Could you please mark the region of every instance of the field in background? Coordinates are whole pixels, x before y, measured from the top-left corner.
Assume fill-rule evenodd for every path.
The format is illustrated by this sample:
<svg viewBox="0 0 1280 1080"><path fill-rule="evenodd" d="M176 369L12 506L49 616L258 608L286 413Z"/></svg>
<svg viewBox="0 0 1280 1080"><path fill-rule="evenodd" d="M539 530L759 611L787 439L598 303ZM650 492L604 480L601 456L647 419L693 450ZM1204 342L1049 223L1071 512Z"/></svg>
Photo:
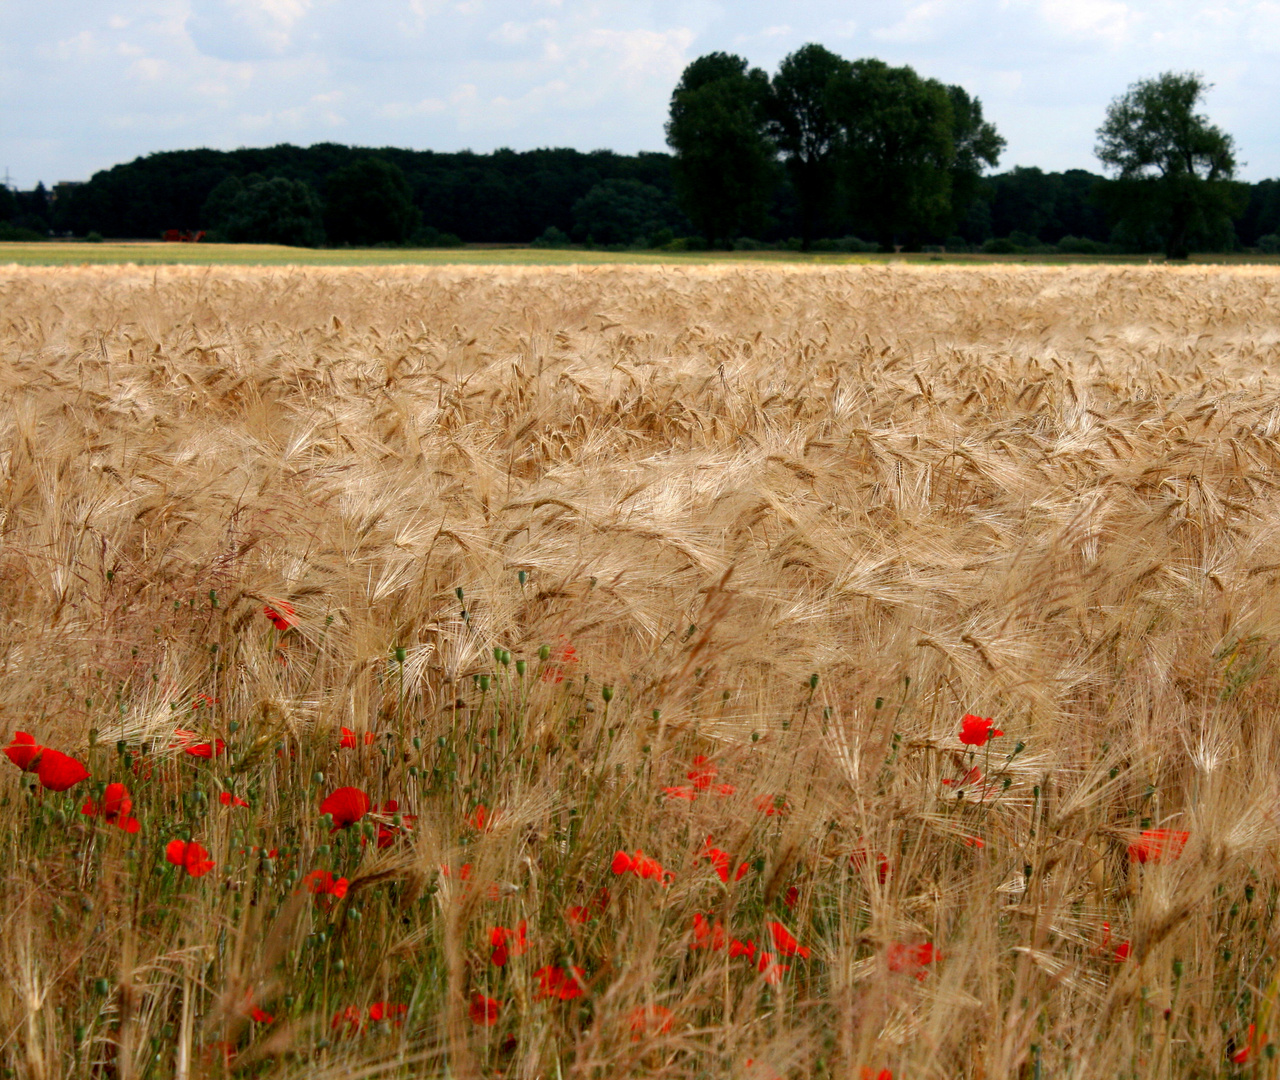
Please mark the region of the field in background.
<svg viewBox="0 0 1280 1080"><path fill-rule="evenodd" d="M310 249L261 244L192 244L127 241L96 243L53 241L45 243L0 242L0 269L7 265L49 266L134 264L138 265L359 266L450 265L603 265L610 264L679 266L734 263L756 264L881 265L889 263L983 265L1017 264L1077 266L1093 264L1138 265L1163 262L1162 255L1127 256L916 254L895 255L808 253L785 251L672 253L645 251L618 252L477 245L448 249L373 248L369 249ZM1194 262L1207 264L1280 266L1280 255L1194 255Z"/></svg>
<svg viewBox="0 0 1280 1080"><path fill-rule="evenodd" d="M1276 1075L1280 706L1280 273L1264 269L847 267L509 268L0 270L0 733L73 755L92 775L63 793L43 789L45 760L18 747L0 766L0 1062L17 1076L709 1077L1086 1078ZM371 809L345 828L342 808L322 801L345 786L367 794ZM132 806L104 805L104 783L124 783Z"/></svg>

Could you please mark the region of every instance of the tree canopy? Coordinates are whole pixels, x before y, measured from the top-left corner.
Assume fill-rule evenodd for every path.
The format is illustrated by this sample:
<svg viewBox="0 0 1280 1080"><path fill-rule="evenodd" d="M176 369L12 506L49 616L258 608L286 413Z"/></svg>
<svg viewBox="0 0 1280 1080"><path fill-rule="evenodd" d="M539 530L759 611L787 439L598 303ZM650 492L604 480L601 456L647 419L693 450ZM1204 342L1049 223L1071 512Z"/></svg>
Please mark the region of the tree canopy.
<svg viewBox="0 0 1280 1080"><path fill-rule="evenodd" d="M1136 83L1111 103L1097 137L1096 156L1116 175L1107 195L1119 222L1135 231L1152 230L1159 235L1168 258L1185 259L1194 246L1216 246L1230 232L1232 216L1244 208L1242 192L1232 181L1236 168L1234 140L1195 109L1209 86L1198 74L1169 72Z"/></svg>
<svg viewBox="0 0 1280 1080"><path fill-rule="evenodd" d="M684 212L710 244L729 240L754 225L762 224L767 201L775 183L775 149L766 131L770 90L768 78L761 69L749 69L744 58L715 52L694 61L685 70L671 98L670 116L666 126L667 141L676 154L672 173Z"/></svg>

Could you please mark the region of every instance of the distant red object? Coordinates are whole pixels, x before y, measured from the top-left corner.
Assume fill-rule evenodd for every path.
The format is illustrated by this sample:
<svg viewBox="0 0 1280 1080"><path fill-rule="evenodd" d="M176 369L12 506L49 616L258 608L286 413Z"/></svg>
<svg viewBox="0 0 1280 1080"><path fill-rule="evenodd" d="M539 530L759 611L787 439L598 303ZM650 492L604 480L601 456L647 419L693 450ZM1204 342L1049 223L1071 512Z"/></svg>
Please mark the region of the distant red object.
<svg viewBox="0 0 1280 1080"><path fill-rule="evenodd" d="M188 231L182 231L175 229L169 229L164 232L163 237L164 242L179 242L194 243L202 241L206 234L203 230L199 231L194 234Z"/></svg>

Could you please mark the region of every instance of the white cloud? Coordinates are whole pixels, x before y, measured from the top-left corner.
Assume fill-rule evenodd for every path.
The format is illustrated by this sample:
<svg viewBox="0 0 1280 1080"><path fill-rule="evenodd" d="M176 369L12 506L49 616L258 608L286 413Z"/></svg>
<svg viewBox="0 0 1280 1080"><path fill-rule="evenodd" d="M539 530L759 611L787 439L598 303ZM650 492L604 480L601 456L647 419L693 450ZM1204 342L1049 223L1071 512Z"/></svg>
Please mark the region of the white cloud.
<svg viewBox="0 0 1280 1080"><path fill-rule="evenodd" d="M949 13L951 6L948 0L926 0L910 8L902 19L890 26L873 30L871 35L878 40L889 42L912 43L924 41L934 37L940 29L939 24L943 17Z"/></svg>
<svg viewBox="0 0 1280 1080"><path fill-rule="evenodd" d="M1056 31L1073 37L1098 38L1113 46L1118 45L1127 39L1142 20L1142 16L1128 5L1117 0L1041 0L1040 11L1042 18Z"/></svg>
<svg viewBox="0 0 1280 1080"><path fill-rule="evenodd" d="M574 52L603 54L595 62L603 61L611 67L606 69L626 75L633 84L638 80L669 79L673 84L690 58L687 54L694 39L694 33L686 28L658 32L646 30L621 31L601 28L582 34L571 44Z"/></svg>

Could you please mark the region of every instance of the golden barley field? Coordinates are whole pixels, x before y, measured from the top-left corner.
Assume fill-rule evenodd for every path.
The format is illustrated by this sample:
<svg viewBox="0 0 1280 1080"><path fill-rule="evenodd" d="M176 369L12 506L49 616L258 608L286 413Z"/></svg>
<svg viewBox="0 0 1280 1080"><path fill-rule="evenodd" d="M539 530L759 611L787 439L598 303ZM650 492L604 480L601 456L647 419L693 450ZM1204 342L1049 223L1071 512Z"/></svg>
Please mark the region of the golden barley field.
<svg viewBox="0 0 1280 1080"><path fill-rule="evenodd" d="M1277 1076L1280 942L1280 271L1242 268L794 267L0 268L0 885L0 1066L10 1078L345 1077L977 1080Z"/></svg>

